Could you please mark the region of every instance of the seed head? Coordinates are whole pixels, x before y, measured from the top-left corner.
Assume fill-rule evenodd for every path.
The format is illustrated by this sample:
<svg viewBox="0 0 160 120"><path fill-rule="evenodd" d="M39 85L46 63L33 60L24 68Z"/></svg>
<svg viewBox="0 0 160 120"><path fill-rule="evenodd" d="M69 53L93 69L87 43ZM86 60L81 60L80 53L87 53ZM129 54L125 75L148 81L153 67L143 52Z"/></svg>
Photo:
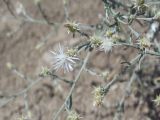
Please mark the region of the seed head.
<svg viewBox="0 0 160 120"><path fill-rule="evenodd" d="M65 73L66 72L69 72L73 70L73 66L76 62L74 61L79 60L76 56L70 56L70 54L65 53L64 49L59 43L59 47L57 51L51 51L51 52L53 56L52 59L53 57L53 67L57 72L59 69L63 69Z"/></svg>
<svg viewBox="0 0 160 120"><path fill-rule="evenodd" d="M102 40L102 44L100 46L100 50L104 50L105 53L111 51L113 46L113 42L111 38L107 37L104 37Z"/></svg>
<svg viewBox="0 0 160 120"><path fill-rule="evenodd" d="M107 37L110 37L114 34L113 31L107 31L106 34Z"/></svg>
<svg viewBox="0 0 160 120"><path fill-rule="evenodd" d="M76 48L70 48L72 49L68 49L66 53L68 56L72 57L76 56L77 52L78 52Z"/></svg>
<svg viewBox="0 0 160 120"><path fill-rule="evenodd" d="M67 120L80 120L80 116L74 111L70 111L68 115Z"/></svg>

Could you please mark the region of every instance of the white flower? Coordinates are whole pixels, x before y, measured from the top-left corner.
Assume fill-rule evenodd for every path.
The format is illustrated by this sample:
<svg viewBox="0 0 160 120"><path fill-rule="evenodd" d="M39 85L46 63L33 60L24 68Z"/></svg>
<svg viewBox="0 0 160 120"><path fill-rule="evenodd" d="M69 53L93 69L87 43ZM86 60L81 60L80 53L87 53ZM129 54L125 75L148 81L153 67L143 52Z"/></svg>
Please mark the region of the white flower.
<svg viewBox="0 0 160 120"><path fill-rule="evenodd" d="M105 52L109 52L112 48L113 47L113 43L111 39L107 37L105 37L100 40L102 40L102 44L100 46L100 50L104 50Z"/></svg>
<svg viewBox="0 0 160 120"><path fill-rule="evenodd" d="M73 66L76 62L74 61L79 59L76 57L70 56L65 53L63 47L61 47L60 43L59 46L58 50L54 52L55 51L51 51L51 52L54 56L53 57L53 68L57 71L61 69L65 70L64 71L64 72L68 72L73 70Z"/></svg>

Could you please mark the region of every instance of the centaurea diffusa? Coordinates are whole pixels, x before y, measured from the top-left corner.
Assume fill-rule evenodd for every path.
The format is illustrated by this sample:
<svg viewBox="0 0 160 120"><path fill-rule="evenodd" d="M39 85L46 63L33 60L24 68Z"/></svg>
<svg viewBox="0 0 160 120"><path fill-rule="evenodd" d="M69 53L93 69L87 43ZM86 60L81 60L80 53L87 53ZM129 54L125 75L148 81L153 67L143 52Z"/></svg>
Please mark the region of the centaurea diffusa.
<svg viewBox="0 0 160 120"><path fill-rule="evenodd" d="M99 86L100 87L95 87L95 88L92 93L93 93L93 106L97 107L98 106L102 104L103 102L104 97L106 93L105 89L103 87Z"/></svg>
<svg viewBox="0 0 160 120"><path fill-rule="evenodd" d="M146 48L150 48L151 47L151 43L150 40L145 37L141 37L143 38L139 39L138 44L139 44L141 49Z"/></svg>
<svg viewBox="0 0 160 120"><path fill-rule="evenodd" d="M113 46L113 42L111 38L107 37L104 37L100 40L102 40L102 44L100 46L100 50L104 50L106 52L104 53L111 51Z"/></svg>
<svg viewBox="0 0 160 120"><path fill-rule="evenodd" d="M111 38L104 36L100 36L94 35L90 38L91 46L94 48L99 48L99 50L107 52L111 50L113 45L113 43L111 39Z"/></svg>
<svg viewBox="0 0 160 120"><path fill-rule="evenodd" d="M80 120L80 116L74 111L70 111L68 116L67 119L68 120Z"/></svg>
<svg viewBox="0 0 160 120"><path fill-rule="evenodd" d="M78 23L70 21L67 21L64 25L67 29L68 27L68 33L70 33L70 32L74 34L75 34L75 31L76 33L79 29L78 25L79 27L79 24Z"/></svg>
<svg viewBox="0 0 160 120"><path fill-rule="evenodd" d="M63 47L59 44L58 50L56 51L51 51L51 52L53 55L53 69L57 71L61 69L65 70L63 71L65 72L69 72L73 70L73 66L76 62L75 61L80 59L78 58L74 55L73 57L73 55L71 56L68 51L71 51L69 50L66 52L65 52Z"/></svg>
<svg viewBox="0 0 160 120"><path fill-rule="evenodd" d="M100 46L102 43L102 37L100 36L94 35L90 37L90 41L91 45L92 48L96 48Z"/></svg>

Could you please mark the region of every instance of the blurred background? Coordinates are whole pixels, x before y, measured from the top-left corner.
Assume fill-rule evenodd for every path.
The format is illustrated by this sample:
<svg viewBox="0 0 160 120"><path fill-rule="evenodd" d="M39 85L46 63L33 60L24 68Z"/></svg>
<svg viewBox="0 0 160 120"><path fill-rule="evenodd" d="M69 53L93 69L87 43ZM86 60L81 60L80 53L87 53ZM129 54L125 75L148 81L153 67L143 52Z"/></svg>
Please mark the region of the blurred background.
<svg viewBox="0 0 160 120"><path fill-rule="evenodd" d="M38 7L33 0L1 0L0 3L0 105L6 104L0 108L0 120L16 120L26 114L25 107L26 99L29 111L31 112L32 120L51 120L52 117L62 104L71 86L56 80L49 80L52 78L40 78L39 75L43 67L50 66L48 52L55 49L59 42L65 45L71 45L77 42L86 39L78 34L74 39L72 34L68 34L66 28L64 27L65 17L65 9L63 0L41 0L41 7L45 13L46 16L43 16ZM97 76L93 76L86 72L83 73L74 92L73 99L73 109L79 113L83 120L113 120L116 113L116 105L123 95L125 90L126 82L122 82L115 84L110 90L109 92L105 97L103 106L97 108L93 107L93 98L92 91L96 85L110 81L124 66L120 63L126 60L130 61L137 55L137 51L133 49L122 47L114 48L111 53L93 52L89 61L88 66L89 68L93 68L100 73L110 72L108 80L102 80L102 78ZM124 109L123 118L125 120L160 120L160 108L156 106L152 101L156 95L160 93L160 59L152 56L147 56L143 61L141 70L137 72L138 78L144 84L143 89L139 90L140 85L136 83L132 86L133 94L126 98ZM84 24L95 25L101 20L101 16L104 15L104 6L102 0L69 0L67 7L70 19ZM36 83L28 92L27 96L21 96L13 98L8 97L26 88L29 82L38 80L36 79L44 79L41 81ZM78 70L77 69L67 76L63 74L60 74L64 77L74 78ZM65 120L67 114L64 110L60 115L59 120ZM130 74L124 74L124 81L130 79ZM44 18L45 17L51 22L51 24L47 24Z"/></svg>

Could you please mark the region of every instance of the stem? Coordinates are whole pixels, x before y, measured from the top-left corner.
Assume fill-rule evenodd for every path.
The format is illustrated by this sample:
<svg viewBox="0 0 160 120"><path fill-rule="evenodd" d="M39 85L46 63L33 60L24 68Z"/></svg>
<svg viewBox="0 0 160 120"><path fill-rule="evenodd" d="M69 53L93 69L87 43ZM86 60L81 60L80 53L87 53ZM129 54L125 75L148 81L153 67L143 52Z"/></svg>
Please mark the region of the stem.
<svg viewBox="0 0 160 120"><path fill-rule="evenodd" d="M66 4L68 4L66 0L63 0L63 4L65 16L66 21L67 20L69 20L69 16L68 5Z"/></svg>
<svg viewBox="0 0 160 120"><path fill-rule="evenodd" d="M149 21L153 21L154 20L154 16L153 18L139 18L141 17L135 19L140 20Z"/></svg>
<svg viewBox="0 0 160 120"><path fill-rule="evenodd" d="M50 22L47 16L42 8L42 6L40 2L39 1L37 5L40 12L42 16L48 25L56 25L52 22Z"/></svg>
<svg viewBox="0 0 160 120"><path fill-rule="evenodd" d="M83 64L75 79L69 92L64 102L61 106L57 113L56 114L53 118L53 120L57 120L58 115L59 115L64 108L65 106L66 101L67 101L72 94L76 84L79 79L82 72L86 65L91 53L89 52L88 52Z"/></svg>
<svg viewBox="0 0 160 120"><path fill-rule="evenodd" d="M109 90L112 85L118 81L117 77L118 79L118 76L116 75L111 82L110 82L104 86L105 91L106 90Z"/></svg>
<svg viewBox="0 0 160 120"><path fill-rule="evenodd" d="M148 2L147 4L151 5L155 5L160 4L160 1L155 1L157 2L152 1L154 2Z"/></svg>
<svg viewBox="0 0 160 120"><path fill-rule="evenodd" d="M7 101L4 103L0 104L0 108L3 107L10 102L16 98L27 93L35 84L36 86L38 82L42 80L43 79L37 79L37 80L29 84L28 87L19 92L12 95L6 96L9 97Z"/></svg>
<svg viewBox="0 0 160 120"><path fill-rule="evenodd" d="M121 46L119 45L123 46L124 45L125 46L132 47L139 50L141 49L137 46L132 44L124 43L120 43L118 44L113 45L116 46ZM155 52L151 50L146 50L145 53L146 54L155 56L160 57L160 53L159 52Z"/></svg>
<svg viewBox="0 0 160 120"><path fill-rule="evenodd" d="M50 75L54 78L58 78L58 80L62 80L64 82L68 83L73 84L73 81L65 79L66 78L61 77L51 73L48 74Z"/></svg>

